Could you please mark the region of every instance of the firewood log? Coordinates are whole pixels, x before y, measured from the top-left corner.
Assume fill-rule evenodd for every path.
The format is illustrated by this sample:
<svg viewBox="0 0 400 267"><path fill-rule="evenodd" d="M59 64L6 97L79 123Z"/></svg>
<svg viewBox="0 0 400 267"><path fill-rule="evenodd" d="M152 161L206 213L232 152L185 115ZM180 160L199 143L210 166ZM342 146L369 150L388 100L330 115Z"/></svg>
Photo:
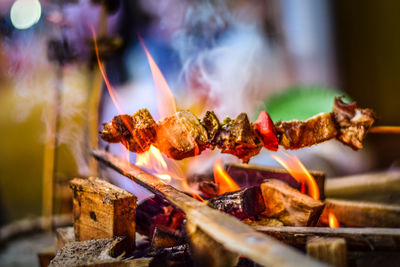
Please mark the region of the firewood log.
<svg viewBox="0 0 400 267"><path fill-rule="evenodd" d="M342 238L334 238L312 237L307 240L306 250L308 255L314 258L322 261L336 267L347 267L347 253L346 240Z"/></svg>
<svg viewBox="0 0 400 267"><path fill-rule="evenodd" d="M181 231L173 229L160 225L156 227L155 227L151 241L151 246L157 248L163 248L172 247L184 244L186 241L184 234Z"/></svg>
<svg viewBox="0 0 400 267"><path fill-rule="evenodd" d="M357 227L400 227L400 205L390 205L374 203L370 202L352 201L333 199L325 199L326 206L320 218L320 223L328 226L328 218L330 212L334 214L340 224Z"/></svg>
<svg viewBox="0 0 400 267"><path fill-rule="evenodd" d="M346 239L347 245L350 250L367 251L400 251L400 229L396 228L347 228L342 227L338 228L318 227L272 227L257 225L251 226L256 230L271 236L286 243L286 244L303 249L308 238L316 236L325 237L334 237Z"/></svg>
<svg viewBox="0 0 400 267"><path fill-rule="evenodd" d="M80 179L76 178L69 182L74 194L73 202L74 224L75 239L79 241L102 238L111 238L115 236L127 236L128 251L132 250L135 245L135 212L137 199L134 195L107 182L98 178Z"/></svg>
<svg viewBox="0 0 400 267"><path fill-rule="evenodd" d="M260 184L267 179L275 179L283 181L295 188L300 190L301 184L294 179L285 169L281 168L272 167L256 165L248 164L227 164L225 167L228 173L235 181L240 187L256 186ZM323 172L315 171L310 171L310 173L314 178L318 186L320 197L322 200L326 197L324 195L325 175Z"/></svg>
<svg viewBox="0 0 400 267"><path fill-rule="evenodd" d="M279 219L284 225L293 226L312 226L316 224L323 209L324 205L321 201L315 200L293 188L281 181L270 179L261 184L261 189L265 204L266 209L264 213L266 216Z"/></svg>
<svg viewBox="0 0 400 267"><path fill-rule="evenodd" d="M239 219L243 219L251 217L259 214L265 210L264 200L261 193L260 186L253 187L244 189L234 192L229 192L222 195L217 196L208 200L209 205L214 208L232 215Z"/></svg>

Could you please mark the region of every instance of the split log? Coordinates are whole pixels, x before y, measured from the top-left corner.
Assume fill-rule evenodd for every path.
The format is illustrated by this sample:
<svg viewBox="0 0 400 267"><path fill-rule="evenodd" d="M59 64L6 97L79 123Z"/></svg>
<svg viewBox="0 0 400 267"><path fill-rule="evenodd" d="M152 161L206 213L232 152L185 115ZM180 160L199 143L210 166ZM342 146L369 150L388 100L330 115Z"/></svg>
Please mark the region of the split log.
<svg viewBox="0 0 400 267"><path fill-rule="evenodd" d="M185 237L183 233L181 231L175 230L161 225L156 227L155 227L151 241L151 246L155 248L165 248L177 246L186 243Z"/></svg>
<svg viewBox="0 0 400 267"><path fill-rule="evenodd" d="M262 196L261 191L259 186L244 189L234 192L229 192L222 195L217 196L208 200L209 206L210 206L224 212L232 215L241 220L247 218L257 215L264 211L265 207L264 200Z"/></svg>
<svg viewBox="0 0 400 267"><path fill-rule="evenodd" d="M335 229L324 227L272 227L256 225L251 227L258 231L264 233L284 242L289 245L299 248L304 248L307 238L316 236L342 238L346 239L346 242L349 249L353 250L376 251L400 251L400 228L333 228Z"/></svg>
<svg viewBox="0 0 400 267"><path fill-rule="evenodd" d="M53 267L58 266L100 266L104 267L141 266L148 266L150 259L147 260L147 265L143 265L143 259L137 260L123 260L120 255L123 255L126 247L129 243L126 238L118 237L103 239L97 239L78 242L71 242L65 245L65 247L58 251L55 257L51 262L49 266Z"/></svg>
<svg viewBox="0 0 400 267"><path fill-rule="evenodd" d="M216 242L223 246L225 250L248 258L261 265L276 266L321 266L322 264L307 257L295 250L275 240L255 231L249 226L244 224L234 217L211 208L205 203L198 201L183 193L156 177L131 164L131 163L113 154L100 150L96 150L92 153L97 159L156 194L164 197L173 204L185 212L187 220L201 230Z"/></svg>
<svg viewBox="0 0 400 267"><path fill-rule="evenodd" d="M69 182L74 194L73 202L74 224L75 239L79 241L102 238L110 238L116 236L126 236L128 245L127 250L132 251L135 245L135 212L137 199L134 195L107 182L98 178L92 178L85 179L80 179L76 178Z"/></svg>
<svg viewBox="0 0 400 267"><path fill-rule="evenodd" d="M270 167L257 165L245 164L227 164L225 167L228 173L235 181L241 188L252 186L256 186L261 184L264 180L269 179L275 179L280 180L285 182L296 189L300 190L301 184L294 179L285 169L281 168ZM320 198L323 199L326 197L324 195L325 175L323 172L315 171L310 171L310 173L314 178L318 186L320 194Z"/></svg>
<svg viewBox="0 0 400 267"><path fill-rule="evenodd" d="M331 178L326 180L325 191L326 196L331 198L354 199L376 201L387 201L400 203L400 171L384 171L386 172L381 172L362 174L350 176Z"/></svg>
<svg viewBox="0 0 400 267"><path fill-rule="evenodd" d="M281 181L270 179L261 184L261 189L265 204L266 209L264 213L266 216L279 219L284 225L291 226L312 226L316 224L323 209L324 205L321 201L315 200L293 188Z"/></svg>
<svg viewBox="0 0 400 267"><path fill-rule="evenodd" d="M325 199L326 206L320 218L320 223L328 226L328 217L330 212L334 214L340 224L357 227L400 227L400 205L390 205L367 202L351 201L332 199Z"/></svg>
<svg viewBox="0 0 400 267"><path fill-rule="evenodd" d="M312 237L307 240L306 249L308 255L312 257L322 261L336 267L347 267L347 253L346 240L342 238L328 238L316 237Z"/></svg>
<svg viewBox="0 0 400 267"><path fill-rule="evenodd" d="M74 228L72 227L65 227L63 228L57 228L56 231L56 250L58 251L64 247L68 243L76 241L75 239Z"/></svg>

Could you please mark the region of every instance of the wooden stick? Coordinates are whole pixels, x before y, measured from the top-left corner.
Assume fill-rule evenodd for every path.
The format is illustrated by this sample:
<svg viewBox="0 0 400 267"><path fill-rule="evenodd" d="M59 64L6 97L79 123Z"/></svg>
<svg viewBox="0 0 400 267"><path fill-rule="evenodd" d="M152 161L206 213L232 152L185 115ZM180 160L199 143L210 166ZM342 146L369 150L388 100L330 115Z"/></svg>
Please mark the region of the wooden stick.
<svg viewBox="0 0 400 267"><path fill-rule="evenodd" d="M312 226L316 224L325 204L318 200L315 200L309 196L302 193L283 182L278 180L270 179L261 184L261 189L265 204L265 210L264 214L269 217L276 218L285 224L283 225L296 226Z"/></svg>
<svg viewBox="0 0 400 267"><path fill-rule="evenodd" d="M315 258L336 267L347 267L347 253L346 240L342 238L336 238L316 237L312 237L307 240L306 248L307 254L314 258Z"/></svg>
<svg viewBox="0 0 400 267"><path fill-rule="evenodd" d="M390 205L374 203L370 202L352 201L333 199L326 199L325 204L325 208L320 218L320 222L328 226L328 215L331 211L340 223L347 226L362 227L400 227L400 205Z"/></svg>
<svg viewBox="0 0 400 267"><path fill-rule="evenodd" d="M384 198L393 195L393 198L400 193L400 171L386 171L382 172L370 173L343 177L338 177L327 179L325 185L325 193L327 197L336 198L344 198L349 199L362 198L366 199L379 197L379 195Z"/></svg>
<svg viewBox="0 0 400 267"><path fill-rule="evenodd" d="M369 131L369 133L387 134L400 134L400 126L374 126L376 127L372 127Z"/></svg>
<svg viewBox="0 0 400 267"><path fill-rule="evenodd" d="M400 248L400 228L342 228L315 227L277 227L259 226L251 226L256 230L269 235L290 245L300 248L304 248L308 237L320 236L321 237L337 237L346 239L347 244L349 249L356 250L381 251L398 251Z"/></svg>
<svg viewBox="0 0 400 267"><path fill-rule="evenodd" d="M97 159L122 174L143 186L152 192L164 197L173 204L185 212L188 220L197 227L214 240L222 245L226 250L246 257L261 265L276 266L320 266L320 263L306 257L295 250L275 240L255 231L249 226L244 224L232 216L223 213L210 207L205 203L196 200L179 191L158 178L148 173L133 165L129 162L113 154L101 150L97 150L92 153Z"/></svg>

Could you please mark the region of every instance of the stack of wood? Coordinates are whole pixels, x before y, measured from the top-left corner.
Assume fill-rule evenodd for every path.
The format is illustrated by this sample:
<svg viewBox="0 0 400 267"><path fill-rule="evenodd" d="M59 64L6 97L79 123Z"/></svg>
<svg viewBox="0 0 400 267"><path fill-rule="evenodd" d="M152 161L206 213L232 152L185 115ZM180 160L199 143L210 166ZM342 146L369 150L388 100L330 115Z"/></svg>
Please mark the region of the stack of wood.
<svg viewBox="0 0 400 267"><path fill-rule="evenodd" d="M268 173L264 180L257 174L259 183L254 183L238 191L210 197L204 202L200 202L168 185L126 161L104 151L96 151L95 155L99 160L142 185L157 195L137 205L135 196L98 178L80 179L72 179L71 184L74 197L74 228L57 229L57 253L51 264L55 266L93 266L97 264L109 266L171 266L178 264L208 266L240 266L251 261L262 265L281 266L318 266L322 265L285 245L301 249L314 258L335 266L345 266L354 255L347 252L352 250L375 251L397 250L400 246L400 230L392 228L327 228L329 213L334 213L342 226L363 227L393 227L400 225L400 208L396 206L379 205L330 199L316 200L301 192L294 182L290 182L286 172L280 169L253 166L239 165L232 166L243 171ZM324 174L313 172L320 189L324 184ZM135 236L141 236L140 240L135 240Z"/></svg>

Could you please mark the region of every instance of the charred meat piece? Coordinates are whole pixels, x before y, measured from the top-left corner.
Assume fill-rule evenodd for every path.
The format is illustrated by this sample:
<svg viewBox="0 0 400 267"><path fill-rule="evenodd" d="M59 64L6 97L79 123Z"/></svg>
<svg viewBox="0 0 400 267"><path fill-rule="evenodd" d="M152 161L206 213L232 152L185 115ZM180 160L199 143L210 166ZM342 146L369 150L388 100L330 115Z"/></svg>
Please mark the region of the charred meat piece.
<svg viewBox="0 0 400 267"><path fill-rule="evenodd" d="M130 151L140 153L147 151L155 139L157 131L157 125L156 123L147 109L142 109L131 115L119 115L114 117L110 123L104 125L104 129L100 134L103 140L113 143L120 142Z"/></svg>
<svg viewBox="0 0 400 267"><path fill-rule="evenodd" d="M219 148L220 148L222 153L228 153L236 156L241 159L243 162L247 163L251 157L258 154L264 144L261 137L254 128L254 126L250 123L246 113L240 113L235 120L228 118L224 120L223 124L212 142Z"/></svg>
<svg viewBox="0 0 400 267"><path fill-rule="evenodd" d="M214 139L220 128L220 123L217 117L213 111L207 111L205 115L202 120L202 123L206 130L210 141ZM213 147L209 147L212 149L213 149ZM211 141L210 144L212 144Z"/></svg>
<svg viewBox="0 0 400 267"><path fill-rule="evenodd" d="M158 124L157 137L154 144L159 150L170 158L178 160L200 154L208 145L209 140L207 132L198 119L198 118L188 111L180 111L169 117L162 119Z"/></svg>
<svg viewBox="0 0 400 267"><path fill-rule="evenodd" d="M276 123L275 126L280 139L280 144L286 149L298 149L304 147L311 146L323 142L332 138L336 137L337 131L334 121L333 115L330 113L322 113L324 114L319 114L307 120L303 121L296 120L290 121L281 121Z"/></svg>
<svg viewBox="0 0 400 267"><path fill-rule="evenodd" d="M363 147L362 142L365 137L367 132L374 122L376 117L374 112L370 109L363 109L357 108L357 103L355 102L348 104L344 103L341 98L335 98L333 110L333 114L338 131L337 139L343 143L349 146L355 150L361 149Z"/></svg>

